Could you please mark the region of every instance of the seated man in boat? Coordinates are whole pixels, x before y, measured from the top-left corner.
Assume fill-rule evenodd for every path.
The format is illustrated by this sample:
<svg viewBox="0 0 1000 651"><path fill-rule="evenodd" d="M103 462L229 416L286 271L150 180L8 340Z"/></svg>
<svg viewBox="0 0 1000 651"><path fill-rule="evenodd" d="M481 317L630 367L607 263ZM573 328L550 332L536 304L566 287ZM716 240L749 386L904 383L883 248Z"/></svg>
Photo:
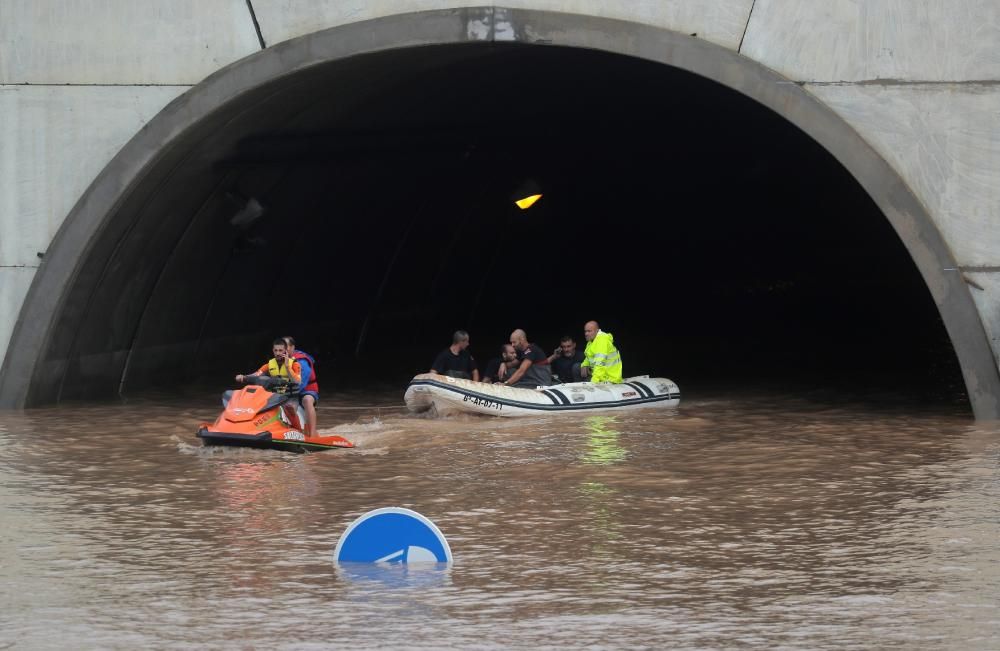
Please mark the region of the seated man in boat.
<svg viewBox="0 0 1000 651"><path fill-rule="evenodd" d="M271 377L284 377L297 384L301 384L301 365L289 355L286 342L283 338L275 339L272 345L273 358L259 368L256 372L246 375L236 375L235 380L239 383L245 383L245 378L260 376L266 373Z"/></svg>
<svg viewBox="0 0 1000 651"><path fill-rule="evenodd" d="M518 366L517 351L510 343L502 345L499 357L491 359L487 365L482 381L487 383L500 382L514 372Z"/></svg>
<svg viewBox="0 0 1000 651"><path fill-rule="evenodd" d="M464 379L469 379L479 382L479 372L475 360L467 350L470 343L469 333L463 330L458 330L453 335L452 345L440 352L435 359L429 372Z"/></svg>
<svg viewBox="0 0 1000 651"><path fill-rule="evenodd" d="M589 377L591 382L597 383L601 382L622 383L622 364L621 357L613 342L613 336L600 330L599 324L595 321L590 321L585 324L584 333L587 344L584 354L585 359L581 364L581 373L584 378Z"/></svg>
<svg viewBox="0 0 1000 651"><path fill-rule="evenodd" d="M582 382L581 365L584 360L584 355L582 351L578 350L576 341L570 335L566 335L561 338L559 347L548 357L553 375L561 383Z"/></svg>
<svg viewBox="0 0 1000 651"><path fill-rule="evenodd" d="M510 340L511 345L517 350L519 363L517 370L502 382L506 385L527 388L534 388L538 386L547 386L552 384L552 377L548 358L539 347L528 342L525 331L520 328L511 333Z"/></svg>
<svg viewBox="0 0 1000 651"><path fill-rule="evenodd" d="M301 372L302 383L299 390L299 400L303 407L306 417L306 424L305 435L310 436L316 436L317 428L317 415L315 406L319 399L319 390L315 367L315 359L307 353L297 349L294 338L290 336L285 336L286 348L290 357L299 363Z"/></svg>

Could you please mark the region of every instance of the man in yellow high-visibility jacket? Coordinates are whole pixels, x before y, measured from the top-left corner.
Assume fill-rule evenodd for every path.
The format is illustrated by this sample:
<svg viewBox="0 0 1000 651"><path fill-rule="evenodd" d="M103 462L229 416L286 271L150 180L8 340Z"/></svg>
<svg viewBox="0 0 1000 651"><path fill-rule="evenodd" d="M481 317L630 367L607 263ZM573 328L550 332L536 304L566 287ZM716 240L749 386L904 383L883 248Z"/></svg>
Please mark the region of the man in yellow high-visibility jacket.
<svg viewBox="0 0 1000 651"><path fill-rule="evenodd" d="M590 321L585 324L584 333L587 344L584 352L585 358L581 365L581 374L585 377L589 376L591 382L599 382L622 383L622 363L620 355L613 343L613 336L600 330L599 324L595 321Z"/></svg>

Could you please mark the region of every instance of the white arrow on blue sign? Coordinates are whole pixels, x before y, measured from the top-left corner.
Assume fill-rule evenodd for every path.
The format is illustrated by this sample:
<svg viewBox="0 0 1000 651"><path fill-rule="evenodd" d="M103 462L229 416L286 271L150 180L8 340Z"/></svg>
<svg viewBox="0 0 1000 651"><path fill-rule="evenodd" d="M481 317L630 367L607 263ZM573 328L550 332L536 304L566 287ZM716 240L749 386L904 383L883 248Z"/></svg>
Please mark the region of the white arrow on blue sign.
<svg viewBox="0 0 1000 651"><path fill-rule="evenodd" d="M374 510L364 514L351 523L342 535L334 551L334 560L340 562L397 563L433 562L452 562L451 550L444 536L434 523L424 516L409 509L398 507L387 507Z"/></svg>

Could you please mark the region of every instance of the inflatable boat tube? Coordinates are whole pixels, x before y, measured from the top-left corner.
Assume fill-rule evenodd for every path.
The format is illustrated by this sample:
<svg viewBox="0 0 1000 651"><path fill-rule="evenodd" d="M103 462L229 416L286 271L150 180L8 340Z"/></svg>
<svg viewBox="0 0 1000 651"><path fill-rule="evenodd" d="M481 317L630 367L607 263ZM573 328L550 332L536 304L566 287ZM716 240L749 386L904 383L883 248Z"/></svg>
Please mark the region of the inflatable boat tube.
<svg viewBox="0 0 1000 651"><path fill-rule="evenodd" d="M532 389L477 382L429 373L415 376L408 386L404 399L408 408L414 412L424 412L433 408L438 414L469 413L508 417L561 413L677 407L681 398L678 385L668 379L640 376L628 378L619 384L582 382L562 384Z"/></svg>

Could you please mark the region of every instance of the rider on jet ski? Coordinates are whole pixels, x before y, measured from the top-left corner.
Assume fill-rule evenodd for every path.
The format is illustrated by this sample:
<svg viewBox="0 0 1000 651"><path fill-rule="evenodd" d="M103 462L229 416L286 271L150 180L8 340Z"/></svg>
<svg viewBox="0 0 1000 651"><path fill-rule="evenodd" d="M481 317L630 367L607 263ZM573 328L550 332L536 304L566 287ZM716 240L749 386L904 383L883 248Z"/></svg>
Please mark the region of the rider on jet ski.
<svg viewBox="0 0 1000 651"><path fill-rule="evenodd" d="M301 383L301 377L302 373L300 365L296 360L290 357L285 339L275 339L272 345L273 358L263 365L255 372L248 375L236 375L235 380L239 383L244 383L247 377L261 376L266 373L271 377L279 377L286 378L297 385Z"/></svg>
<svg viewBox="0 0 1000 651"><path fill-rule="evenodd" d="M290 336L285 336L286 348L289 356L300 364L302 383L299 390L299 399L306 414L306 434L310 436L316 436L316 423L317 419L315 406L319 399L319 388L316 376L314 358L306 352L297 349L294 338Z"/></svg>

